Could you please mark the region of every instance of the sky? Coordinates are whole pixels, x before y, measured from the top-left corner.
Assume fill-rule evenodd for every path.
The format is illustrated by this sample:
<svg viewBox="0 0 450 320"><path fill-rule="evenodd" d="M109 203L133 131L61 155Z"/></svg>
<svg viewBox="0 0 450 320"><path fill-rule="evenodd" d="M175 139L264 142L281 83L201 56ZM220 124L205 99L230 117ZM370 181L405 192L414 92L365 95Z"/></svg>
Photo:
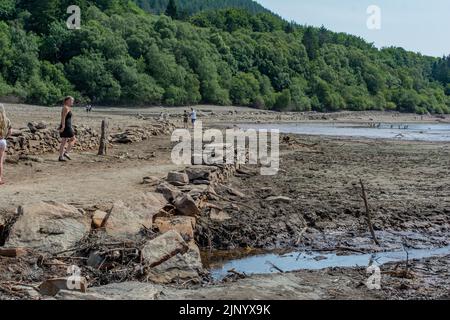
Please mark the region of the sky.
<svg viewBox="0 0 450 320"><path fill-rule="evenodd" d="M441 56L450 54L450 0L255 0L260 4L290 21L294 21L302 25L323 26L332 31L349 33L355 35L360 36L379 47L391 46L402 47L408 50L432 56ZM377 6L380 10L380 29L368 29L367 20L373 16L367 13L367 8L372 5Z"/></svg>

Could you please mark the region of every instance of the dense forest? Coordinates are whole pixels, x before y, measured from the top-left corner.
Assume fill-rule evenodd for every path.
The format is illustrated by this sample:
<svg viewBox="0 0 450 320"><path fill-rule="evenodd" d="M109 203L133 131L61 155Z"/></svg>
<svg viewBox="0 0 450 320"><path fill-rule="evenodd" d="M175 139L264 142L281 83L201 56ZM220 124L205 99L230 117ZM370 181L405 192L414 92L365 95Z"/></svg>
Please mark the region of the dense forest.
<svg viewBox="0 0 450 320"><path fill-rule="evenodd" d="M253 14L260 13L269 13L269 11L253 0L220 0L222 1L214 0L175 0L175 4L178 10L179 18L185 18L202 11L206 11L222 9L235 8L243 9ZM140 7L146 11L157 14L165 13L169 3L169 0L134 0Z"/></svg>
<svg viewBox="0 0 450 320"><path fill-rule="evenodd" d="M245 105L264 109L301 111L374 110L393 110L422 113L450 113L450 57L442 58L429 57L396 48L379 49L357 37L320 28L295 25L267 12L252 13L242 9L228 9L201 11L184 21L175 19L179 11L176 0L171 3L163 15L149 14L131 0L78 0L82 13L81 30L70 30L66 27L67 7L74 1L66 0L1 0L0 6L0 97L15 96L28 103L56 105L64 95L73 94L80 102L91 101L98 104L154 105L183 105L200 103Z"/></svg>

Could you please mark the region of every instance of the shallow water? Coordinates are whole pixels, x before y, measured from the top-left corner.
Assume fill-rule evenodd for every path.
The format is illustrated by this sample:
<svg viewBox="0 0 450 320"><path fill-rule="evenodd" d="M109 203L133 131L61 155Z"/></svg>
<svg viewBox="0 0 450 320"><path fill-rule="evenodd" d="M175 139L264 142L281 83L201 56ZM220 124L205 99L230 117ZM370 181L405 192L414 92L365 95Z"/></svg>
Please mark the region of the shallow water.
<svg viewBox="0 0 450 320"><path fill-rule="evenodd" d="M450 141L450 124L405 123L397 123L381 124L380 128L370 128L369 126L361 124L343 123L336 124L330 123L289 123L285 124L240 124L239 127L243 129L279 129L281 133L286 133L310 135L322 135L329 136L350 137L380 139L389 139L425 141L442 141L440 142Z"/></svg>
<svg viewBox="0 0 450 320"><path fill-rule="evenodd" d="M228 274L228 270L234 269L235 271L249 275L256 274L263 274L276 273L281 272L273 267L275 266L285 272L301 270L318 270L333 267L368 267L371 261L379 265L391 262L395 262L406 261L407 255L405 251L393 251L389 252L382 252L371 254L338 255L334 253L325 254L318 252L294 252L282 255L272 253L259 255L233 260L226 262L220 267L215 268L211 270L212 277L217 280L221 280ZM420 259L437 256L441 256L450 254L450 246L432 249L408 249L409 260Z"/></svg>

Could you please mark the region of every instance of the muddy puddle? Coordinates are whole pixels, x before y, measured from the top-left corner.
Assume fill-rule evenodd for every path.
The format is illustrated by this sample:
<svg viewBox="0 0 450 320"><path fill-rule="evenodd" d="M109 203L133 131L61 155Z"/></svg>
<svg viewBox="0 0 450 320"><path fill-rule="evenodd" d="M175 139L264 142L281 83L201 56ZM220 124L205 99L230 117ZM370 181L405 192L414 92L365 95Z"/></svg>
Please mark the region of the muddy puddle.
<svg viewBox="0 0 450 320"><path fill-rule="evenodd" d="M405 260L421 259L439 256L450 255L450 245L445 247L428 249L413 249L363 254L350 254L342 255L335 253L327 253L315 251L304 251L285 253L274 253L256 254L249 256L235 259L229 260L224 260L223 256L219 256L214 263L214 257L210 257L210 268L211 276L216 280L220 280L227 276L229 270L233 270L240 273L248 275L259 274L265 274L303 270L317 270L335 267L366 267L373 263L380 265L387 263L407 261Z"/></svg>
<svg viewBox="0 0 450 320"><path fill-rule="evenodd" d="M341 137L351 137L375 139L394 139L416 141L439 141L443 142L450 141L450 124L402 123L388 123L382 124L378 127L372 128L365 125L350 123L291 123L287 124L240 124L241 129L278 129L283 133L310 135L332 136Z"/></svg>

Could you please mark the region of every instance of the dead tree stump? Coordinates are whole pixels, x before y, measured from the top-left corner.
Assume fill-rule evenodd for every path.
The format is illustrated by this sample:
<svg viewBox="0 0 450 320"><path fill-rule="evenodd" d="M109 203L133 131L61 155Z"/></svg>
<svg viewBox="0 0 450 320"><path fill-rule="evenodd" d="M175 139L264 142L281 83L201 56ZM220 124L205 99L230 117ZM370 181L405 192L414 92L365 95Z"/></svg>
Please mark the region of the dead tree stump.
<svg viewBox="0 0 450 320"><path fill-rule="evenodd" d="M99 147L98 155L103 156L107 154L108 134L108 124L107 120L102 120L101 131L101 135Z"/></svg>

